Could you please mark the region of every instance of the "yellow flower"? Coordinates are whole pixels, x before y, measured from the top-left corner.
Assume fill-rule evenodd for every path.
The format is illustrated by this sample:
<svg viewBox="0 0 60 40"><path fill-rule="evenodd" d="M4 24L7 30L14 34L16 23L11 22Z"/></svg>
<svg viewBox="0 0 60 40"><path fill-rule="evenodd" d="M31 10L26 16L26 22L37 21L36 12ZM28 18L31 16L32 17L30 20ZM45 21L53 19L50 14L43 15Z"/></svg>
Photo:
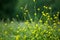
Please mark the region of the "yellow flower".
<svg viewBox="0 0 60 40"><path fill-rule="evenodd" d="M24 39L26 39L26 37L28 36L24 35Z"/></svg>
<svg viewBox="0 0 60 40"><path fill-rule="evenodd" d="M25 12L30 12L27 10L25 10Z"/></svg>
<svg viewBox="0 0 60 40"><path fill-rule="evenodd" d="M14 23L12 20L11 23Z"/></svg>
<svg viewBox="0 0 60 40"><path fill-rule="evenodd" d="M12 26L11 28L10 26L10 30L13 30Z"/></svg>
<svg viewBox="0 0 60 40"><path fill-rule="evenodd" d="M57 14L59 14L60 12L58 10Z"/></svg>
<svg viewBox="0 0 60 40"><path fill-rule="evenodd" d="M21 35L17 35L15 36L16 40L19 40L20 36Z"/></svg>
<svg viewBox="0 0 60 40"><path fill-rule="evenodd" d="M50 18L47 18L47 20L50 20Z"/></svg>
<svg viewBox="0 0 60 40"><path fill-rule="evenodd" d="M16 17L20 16L18 15L17 13Z"/></svg>
<svg viewBox="0 0 60 40"><path fill-rule="evenodd" d="M40 8L37 8L38 11L40 11Z"/></svg>
<svg viewBox="0 0 60 40"><path fill-rule="evenodd" d="M44 12L45 11L42 11L42 15Z"/></svg>
<svg viewBox="0 0 60 40"><path fill-rule="evenodd" d="M50 18L49 14L47 17Z"/></svg>
<svg viewBox="0 0 60 40"><path fill-rule="evenodd" d="M57 26L54 26L55 29Z"/></svg>
<svg viewBox="0 0 60 40"><path fill-rule="evenodd" d="M34 36L33 38L30 40L34 40Z"/></svg>
<svg viewBox="0 0 60 40"><path fill-rule="evenodd" d="M59 18L55 16L54 19L55 19Z"/></svg>
<svg viewBox="0 0 60 40"><path fill-rule="evenodd" d="M45 33L42 32L39 34L43 35Z"/></svg>
<svg viewBox="0 0 60 40"><path fill-rule="evenodd" d="M46 32L46 30L43 31Z"/></svg>
<svg viewBox="0 0 60 40"><path fill-rule="evenodd" d="M60 22L57 23L60 24Z"/></svg>
<svg viewBox="0 0 60 40"><path fill-rule="evenodd" d="M48 28L51 28L49 25Z"/></svg>
<svg viewBox="0 0 60 40"><path fill-rule="evenodd" d="M23 7L20 7L20 9L23 9Z"/></svg>
<svg viewBox="0 0 60 40"><path fill-rule="evenodd" d="M45 22L48 23L48 21Z"/></svg>
<svg viewBox="0 0 60 40"><path fill-rule="evenodd" d="M33 2L36 2L36 0L33 0Z"/></svg>
<svg viewBox="0 0 60 40"><path fill-rule="evenodd" d="M27 13L24 13L25 16Z"/></svg>
<svg viewBox="0 0 60 40"><path fill-rule="evenodd" d="M6 31L3 33L7 35L9 33Z"/></svg>
<svg viewBox="0 0 60 40"><path fill-rule="evenodd" d="M49 18L52 20L53 20L53 18Z"/></svg>
<svg viewBox="0 0 60 40"><path fill-rule="evenodd" d="M19 33L19 30L16 32Z"/></svg>
<svg viewBox="0 0 60 40"><path fill-rule="evenodd" d="M46 13L47 16L49 13Z"/></svg>
<svg viewBox="0 0 60 40"><path fill-rule="evenodd" d="M49 7L46 6L42 6L46 9Z"/></svg>
<svg viewBox="0 0 60 40"><path fill-rule="evenodd" d="M49 7L50 10L53 8Z"/></svg>
<svg viewBox="0 0 60 40"><path fill-rule="evenodd" d="M53 23L53 25L56 25L56 23Z"/></svg>
<svg viewBox="0 0 60 40"><path fill-rule="evenodd" d="M5 26L7 26L7 23L5 23Z"/></svg>
<svg viewBox="0 0 60 40"><path fill-rule="evenodd" d="M32 18L30 18L30 21L32 21Z"/></svg>
<svg viewBox="0 0 60 40"><path fill-rule="evenodd" d="M46 16L46 14L44 13L41 14L44 16Z"/></svg>
<svg viewBox="0 0 60 40"><path fill-rule="evenodd" d="M31 32L33 33L31 34L35 34L36 30L35 30Z"/></svg>
<svg viewBox="0 0 60 40"><path fill-rule="evenodd" d="M34 13L35 16L38 14Z"/></svg>
<svg viewBox="0 0 60 40"><path fill-rule="evenodd" d="M60 29L57 30L60 32Z"/></svg>
<svg viewBox="0 0 60 40"><path fill-rule="evenodd" d="M42 23L42 20L39 20L40 23Z"/></svg>
<svg viewBox="0 0 60 40"><path fill-rule="evenodd" d="M38 24L36 24L36 27L38 27Z"/></svg>
<svg viewBox="0 0 60 40"><path fill-rule="evenodd" d="M38 35L37 33L35 37L36 37L37 39Z"/></svg>

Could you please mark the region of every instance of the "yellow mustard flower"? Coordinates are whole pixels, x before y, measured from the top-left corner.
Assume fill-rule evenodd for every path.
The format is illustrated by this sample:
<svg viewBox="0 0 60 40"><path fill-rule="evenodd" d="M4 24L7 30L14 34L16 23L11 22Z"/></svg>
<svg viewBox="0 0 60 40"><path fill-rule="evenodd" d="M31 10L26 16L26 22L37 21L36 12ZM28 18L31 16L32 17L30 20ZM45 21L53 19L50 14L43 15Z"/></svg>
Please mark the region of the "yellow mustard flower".
<svg viewBox="0 0 60 40"><path fill-rule="evenodd" d="M57 26L54 26L55 29Z"/></svg>
<svg viewBox="0 0 60 40"><path fill-rule="evenodd" d="M40 18L39 22L42 23L42 20Z"/></svg>
<svg viewBox="0 0 60 40"><path fill-rule="evenodd" d="M38 14L34 13L34 17L35 16Z"/></svg>
<svg viewBox="0 0 60 40"><path fill-rule="evenodd" d="M47 16L49 13L46 13Z"/></svg>
<svg viewBox="0 0 60 40"><path fill-rule="evenodd" d="M49 7L50 11L52 8L53 7Z"/></svg>
<svg viewBox="0 0 60 40"><path fill-rule="evenodd" d="M34 19L30 18L30 22L31 21Z"/></svg>
<svg viewBox="0 0 60 40"><path fill-rule="evenodd" d="M37 8L38 11L40 11L40 8Z"/></svg>
<svg viewBox="0 0 60 40"><path fill-rule="evenodd" d="M44 13L44 11L41 12Z"/></svg>
<svg viewBox="0 0 60 40"><path fill-rule="evenodd" d="M36 24L36 27L38 27L38 24Z"/></svg>
<svg viewBox="0 0 60 40"><path fill-rule="evenodd" d="M14 23L12 20L11 23Z"/></svg>
<svg viewBox="0 0 60 40"><path fill-rule="evenodd" d="M44 13L41 14L44 16L46 16L46 14Z"/></svg>
<svg viewBox="0 0 60 40"><path fill-rule="evenodd" d="M24 39L26 39L26 37L28 36L24 35Z"/></svg>
<svg viewBox="0 0 60 40"><path fill-rule="evenodd" d="M23 7L20 7L20 9L23 9Z"/></svg>
<svg viewBox="0 0 60 40"><path fill-rule="evenodd" d="M19 33L19 29L18 31L15 32Z"/></svg>
<svg viewBox="0 0 60 40"><path fill-rule="evenodd" d="M3 33L7 35L9 33L6 31Z"/></svg>
<svg viewBox="0 0 60 40"><path fill-rule="evenodd" d="M31 40L34 40L34 37L32 37Z"/></svg>
<svg viewBox="0 0 60 40"><path fill-rule="evenodd" d="M29 10L25 10L25 12L29 12Z"/></svg>
<svg viewBox="0 0 60 40"><path fill-rule="evenodd" d="M27 13L24 13L25 16Z"/></svg>
<svg viewBox="0 0 60 40"><path fill-rule="evenodd" d="M19 40L20 36L21 35L17 35L15 36L16 40Z"/></svg>
<svg viewBox="0 0 60 40"><path fill-rule="evenodd" d="M36 0L33 0L33 2L36 2Z"/></svg>
<svg viewBox="0 0 60 40"><path fill-rule="evenodd" d="M19 17L18 13L16 16L17 17Z"/></svg>
<svg viewBox="0 0 60 40"><path fill-rule="evenodd" d="M58 25L55 23L53 23L53 25Z"/></svg>
<svg viewBox="0 0 60 40"><path fill-rule="evenodd" d="M60 29L57 30L60 32Z"/></svg>
<svg viewBox="0 0 60 40"><path fill-rule="evenodd" d="M46 6L42 6L46 9L49 7Z"/></svg>
<svg viewBox="0 0 60 40"><path fill-rule="evenodd" d="M59 17L55 16L54 19L57 19Z"/></svg>
<svg viewBox="0 0 60 40"><path fill-rule="evenodd" d="M57 23L60 24L60 22Z"/></svg>
<svg viewBox="0 0 60 40"><path fill-rule="evenodd" d="M6 26L9 24L5 23L5 27Z"/></svg>
<svg viewBox="0 0 60 40"><path fill-rule="evenodd" d="M38 35L37 33L35 37L36 37L37 39Z"/></svg>

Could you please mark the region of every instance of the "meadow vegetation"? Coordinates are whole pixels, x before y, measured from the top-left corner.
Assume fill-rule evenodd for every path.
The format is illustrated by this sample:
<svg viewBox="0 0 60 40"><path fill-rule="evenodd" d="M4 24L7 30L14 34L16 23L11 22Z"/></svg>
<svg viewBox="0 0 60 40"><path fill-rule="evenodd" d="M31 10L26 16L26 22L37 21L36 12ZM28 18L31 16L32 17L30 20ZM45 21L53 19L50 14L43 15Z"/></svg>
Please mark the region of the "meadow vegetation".
<svg viewBox="0 0 60 40"><path fill-rule="evenodd" d="M35 4L33 7L33 9L28 9L28 5L27 3L24 7L22 6L16 8L19 8L20 12L19 10L20 13L18 13L15 15L17 19L13 18L12 19L11 21L8 17L7 19L4 23L4 18L1 22L0 20L0 40L60 40L60 25L59 16L60 12L59 11L53 12L52 11L53 8L50 6L43 5L42 7L38 6L40 7L36 7L36 0L31 1ZM19 20L21 19L25 21L23 21ZM18 2L18 4L19 4L19 3ZM22 13L24 14L21 14Z"/></svg>

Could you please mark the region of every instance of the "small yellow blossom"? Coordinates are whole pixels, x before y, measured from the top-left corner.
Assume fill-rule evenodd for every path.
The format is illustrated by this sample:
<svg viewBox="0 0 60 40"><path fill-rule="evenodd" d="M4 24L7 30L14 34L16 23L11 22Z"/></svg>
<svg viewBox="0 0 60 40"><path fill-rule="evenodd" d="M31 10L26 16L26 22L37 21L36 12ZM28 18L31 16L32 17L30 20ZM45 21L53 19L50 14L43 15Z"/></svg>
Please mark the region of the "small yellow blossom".
<svg viewBox="0 0 60 40"><path fill-rule="evenodd" d="M16 32L19 33L19 30Z"/></svg>
<svg viewBox="0 0 60 40"><path fill-rule="evenodd" d="M8 34L7 30L6 32L5 30L4 34Z"/></svg>
<svg viewBox="0 0 60 40"><path fill-rule="evenodd" d="M46 16L46 14L44 13L41 14L44 16Z"/></svg>
<svg viewBox="0 0 60 40"><path fill-rule="evenodd" d="M60 32L60 29L57 30Z"/></svg>
<svg viewBox="0 0 60 40"><path fill-rule="evenodd" d="M50 10L53 8L49 7Z"/></svg>
<svg viewBox="0 0 60 40"><path fill-rule="evenodd" d="M55 19L59 18L55 16L54 19Z"/></svg>
<svg viewBox="0 0 60 40"><path fill-rule="evenodd" d="M49 13L46 13L47 16Z"/></svg>
<svg viewBox="0 0 60 40"><path fill-rule="evenodd" d="M24 39L26 39L26 37L28 36L24 35Z"/></svg>
<svg viewBox="0 0 60 40"><path fill-rule="evenodd" d="M25 12L30 12L27 10L25 10Z"/></svg>
<svg viewBox="0 0 60 40"><path fill-rule="evenodd" d="M19 17L18 13L16 16L17 17Z"/></svg>
<svg viewBox="0 0 60 40"><path fill-rule="evenodd" d="M11 23L14 23L12 20Z"/></svg>
<svg viewBox="0 0 60 40"><path fill-rule="evenodd" d="M42 6L45 8L46 8L46 6Z"/></svg>
<svg viewBox="0 0 60 40"><path fill-rule="evenodd" d="M36 27L38 27L38 24L36 24Z"/></svg>
<svg viewBox="0 0 60 40"><path fill-rule="evenodd" d="M53 25L56 25L56 23L53 23Z"/></svg>
<svg viewBox="0 0 60 40"><path fill-rule="evenodd" d="M40 18L39 22L42 23L42 20Z"/></svg>
<svg viewBox="0 0 60 40"><path fill-rule="evenodd" d="M38 11L40 11L40 8L37 8Z"/></svg>
<svg viewBox="0 0 60 40"><path fill-rule="evenodd" d="M25 16L27 13L24 13Z"/></svg>
<svg viewBox="0 0 60 40"><path fill-rule="evenodd" d="M57 23L60 24L60 22Z"/></svg>
<svg viewBox="0 0 60 40"><path fill-rule="evenodd" d="M35 16L38 14L34 13Z"/></svg>
<svg viewBox="0 0 60 40"><path fill-rule="evenodd" d="M20 9L23 9L23 7L20 7Z"/></svg>
<svg viewBox="0 0 60 40"><path fill-rule="evenodd" d="M32 21L32 18L30 18L30 21Z"/></svg>
<svg viewBox="0 0 60 40"><path fill-rule="evenodd" d="M36 0L33 0L33 2L36 2Z"/></svg>
<svg viewBox="0 0 60 40"><path fill-rule="evenodd" d="M16 40L19 40L20 36L21 35L17 35L15 36Z"/></svg>
<svg viewBox="0 0 60 40"><path fill-rule="evenodd" d="M37 33L35 37L36 37L37 39L38 35Z"/></svg>
<svg viewBox="0 0 60 40"><path fill-rule="evenodd" d="M41 12L44 13L44 11Z"/></svg>
<svg viewBox="0 0 60 40"><path fill-rule="evenodd" d="M5 23L5 26L7 26L7 23Z"/></svg>

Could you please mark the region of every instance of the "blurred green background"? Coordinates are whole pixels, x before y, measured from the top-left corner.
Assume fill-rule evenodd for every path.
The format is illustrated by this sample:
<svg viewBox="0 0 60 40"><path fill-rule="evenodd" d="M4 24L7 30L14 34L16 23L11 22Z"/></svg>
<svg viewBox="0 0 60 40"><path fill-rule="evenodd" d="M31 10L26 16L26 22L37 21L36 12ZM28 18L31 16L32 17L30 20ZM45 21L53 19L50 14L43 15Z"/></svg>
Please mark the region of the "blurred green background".
<svg viewBox="0 0 60 40"><path fill-rule="evenodd" d="M34 20L34 16L33 16L35 12L36 12L38 16L36 17L39 18L41 17L41 13L42 11L49 12L50 14L50 11L51 11L51 16L52 15L57 13L56 12L60 11L60 0L36 0L35 2L32 0L0 0L0 20L5 20L9 19L12 20L13 18L17 20L25 20L24 17L25 10L30 12L29 13L29 15L26 16L25 18L29 20L30 19L29 17L30 14L30 17L32 17ZM52 7L52 10L46 10L48 11L46 11L43 7L43 6ZM40 8L40 11L37 11L37 8Z"/></svg>

